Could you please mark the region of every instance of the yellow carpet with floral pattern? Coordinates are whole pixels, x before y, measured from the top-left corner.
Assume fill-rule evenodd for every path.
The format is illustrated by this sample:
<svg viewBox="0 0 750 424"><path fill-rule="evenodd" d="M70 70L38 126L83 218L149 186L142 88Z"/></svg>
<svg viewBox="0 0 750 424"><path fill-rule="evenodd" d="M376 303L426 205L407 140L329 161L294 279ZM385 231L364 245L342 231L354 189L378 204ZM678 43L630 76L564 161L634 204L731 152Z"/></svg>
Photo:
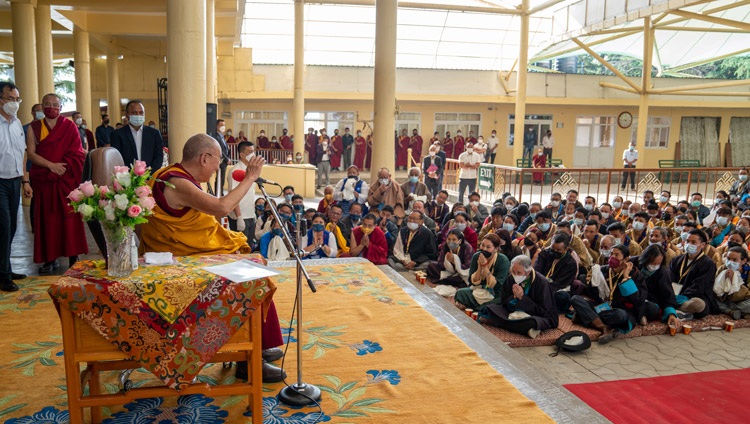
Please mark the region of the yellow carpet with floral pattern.
<svg viewBox="0 0 750 424"><path fill-rule="evenodd" d="M278 403L276 396L283 383L264 385L264 414L266 423L439 423L482 422L535 423L551 421L548 416L420 306L375 266L368 264L313 265L308 269L319 290L314 295L305 287L302 340L305 380L322 389L322 414L315 408L294 409ZM0 344L0 421L13 424L68 423L61 332L58 316L46 290L55 277L32 277L20 282L21 290L14 293L0 293L0 316L4 329ZM249 423L245 397L226 397L185 396L169 398L144 399L126 405L105 409L105 423L116 424L153 422L164 423ZM294 268L282 268L283 274L274 279L278 287L275 299L283 327L288 331L295 291ZM234 381L234 368L224 369L219 363L206 367L198 379L210 383ZM296 323L292 323L291 341L286 362L289 383L293 383L296 373ZM143 369L131 375L135 387L155 384L155 377ZM105 390L112 393L120 391L116 371L104 374Z"/></svg>

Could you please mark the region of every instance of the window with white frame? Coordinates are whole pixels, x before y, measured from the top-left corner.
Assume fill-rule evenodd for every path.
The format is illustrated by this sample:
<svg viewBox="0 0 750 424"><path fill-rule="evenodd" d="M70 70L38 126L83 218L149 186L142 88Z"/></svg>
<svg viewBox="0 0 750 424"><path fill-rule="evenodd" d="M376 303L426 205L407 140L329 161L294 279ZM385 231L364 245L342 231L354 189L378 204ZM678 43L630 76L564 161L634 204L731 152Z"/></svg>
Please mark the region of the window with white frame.
<svg viewBox="0 0 750 424"><path fill-rule="evenodd" d="M596 148L607 148L614 147L615 143L615 126L616 118L613 116L578 116L576 120L576 140L575 144L577 147Z"/></svg>
<svg viewBox="0 0 750 424"><path fill-rule="evenodd" d="M669 138L671 126L671 117L648 117L648 123L645 144L645 148L668 148L669 144ZM634 118L633 120L631 136L631 144L636 144L637 138L638 119Z"/></svg>
<svg viewBox="0 0 750 424"><path fill-rule="evenodd" d="M435 113L435 131L439 132L440 138L445 137L445 132L451 132L451 137L455 137L458 130L461 130L463 138L469 138L469 133L471 130L476 138L481 134L481 113Z"/></svg>
<svg viewBox="0 0 750 424"><path fill-rule="evenodd" d="M354 129L357 117L355 112L306 112L304 119L304 128L313 128L314 130L319 132L324 127L329 137L334 134L334 130L338 129L342 136L345 128L349 128L352 132L357 131Z"/></svg>
<svg viewBox="0 0 750 424"><path fill-rule="evenodd" d="M287 128L288 116L287 112L273 111L236 111L234 121L234 135L238 135L241 130L245 137L249 140L254 142L262 129L266 135L270 140L273 136L280 137L283 135L283 129Z"/></svg>
<svg viewBox="0 0 750 424"><path fill-rule="evenodd" d="M410 137L413 129L417 129L418 133L424 137L421 133L421 113L417 112L402 112L397 114L396 119L396 129L400 135L403 130L407 130L407 133Z"/></svg>
<svg viewBox="0 0 750 424"><path fill-rule="evenodd" d="M532 128L536 136L535 146L541 146L543 137L546 135L547 131L552 129L553 121L553 115L525 115L524 124L524 135L528 132L529 128ZM513 146L514 142L515 120L515 115L510 113L508 122L509 124L509 129L508 146Z"/></svg>

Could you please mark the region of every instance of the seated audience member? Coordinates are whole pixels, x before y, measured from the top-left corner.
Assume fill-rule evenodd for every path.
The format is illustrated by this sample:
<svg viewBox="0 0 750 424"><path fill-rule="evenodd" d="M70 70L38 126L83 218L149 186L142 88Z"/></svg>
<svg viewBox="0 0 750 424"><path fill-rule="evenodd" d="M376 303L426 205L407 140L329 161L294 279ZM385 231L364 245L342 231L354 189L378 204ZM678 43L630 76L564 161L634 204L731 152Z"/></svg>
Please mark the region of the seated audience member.
<svg viewBox="0 0 750 424"><path fill-rule="evenodd" d="M599 206L599 212L602 218L599 220L600 230L599 230L602 235L606 235L606 228L617 220L614 217L612 205L608 203L604 203ZM589 214L589 219L592 219L593 214Z"/></svg>
<svg viewBox="0 0 750 424"><path fill-rule="evenodd" d="M540 231L541 235L539 239L539 243L541 244L554 234L555 234L557 228L555 224L552 224L552 217L548 211L544 211L538 213L536 217L536 222L528 228L536 228Z"/></svg>
<svg viewBox="0 0 750 424"><path fill-rule="evenodd" d="M650 203L646 205L646 211L648 218L648 228L652 228L657 225L657 224L661 219L661 214L662 216L661 210L658 205L659 204L654 203Z"/></svg>
<svg viewBox="0 0 750 424"><path fill-rule="evenodd" d="M626 210L625 214L624 219L621 221L626 230L632 228L633 218L636 213L643 212L640 203L631 203Z"/></svg>
<svg viewBox="0 0 750 424"><path fill-rule="evenodd" d="M455 213L462 212L466 213L466 206L462 203L456 201L451 208L449 213L445 217L443 221L440 226L441 230L447 224L454 219Z"/></svg>
<svg viewBox="0 0 750 424"><path fill-rule="evenodd" d="M469 201L467 208L467 213L470 219L470 223L472 227L476 231L481 229L483 225L485 220L489 215L489 213L486 207L480 203L480 196L478 192L474 191L468 195Z"/></svg>
<svg viewBox="0 0 750 424"><path fill-rule="evenodd" d="M500 304L502 300L501 293L509 273L510 263L506 256L499 252L500 238L496 234L490 233L481 241L480 250L475 253L472 258L469 273L469 287L459 289L454 296L456 305L461 309L472 308L484 317L488 317L487 307L492 304Z"/></svg>
<svg viewBox="0 0 750 424"><path fill-rule="evenodd" d="M667 265L665 249L660 245L649 245L637 259L637 266L642 277L646 288L647 297L644 306L644 316L640 323L645 325L649 321L663 321L676 328L679 323L676 312L677 304L672 287L672 277Z"/></svg>
<svg viewBox="0 0 750 424"><path fill-rule="evenodd" d="M399 232L399 227L394 223L392 219L394 210L390 205L385 205L379 212L379 217L377 220L377 224L378 226L384 234L388 243L389 251L392 249Z"/></svg>
<svg viewBox="0 0 750 424"><path fill-rule="evenodd" d="M504 215L505 209L501 207L494 207L491 212L490 221L480 229L478 236L479 239L481 239L487 234L503 228Z"/></svg>
<svg viewBox="0 0 750 424"><path fill-rule="evenodd" d="M362 205L358 203L352 203L350 206L350 213L344 217L339 221L339 226L341 230L343 236L347 243L350 238L352 229L360 225L363 214Z"/></svg>
<svg viewBox="0 0 750 424"><path fill-rule="evenodd" d="M456 229L449 231L446 238L446 242L441 245L437 261L431 262L427 268L427 278L435 284L442 284L451 285L459 288L467 286L469 270L474 250L465 240L464 234Z"/></svg>
<svg viewBox="0 0 750 424"><path fill-rule="evenodd" d="M541 203L536 202L529 205L529 214L523 219L518 227L517 231L522 234L525 233L529 226L535 223L535 219L537 215L542 209Z"/></svg>
<svg viewBox="0 0 750 424"><path fill-rule="evenodd" d="M716 216L715 223L708 227L708 232L710 240L710 245L714 247L719 247L731 231L734 230L735 226L732 222L732 210L725 207L721 207L716 212Z"/></svg>
<svg viewBox="0 0 750 424"><path fill-rule="evenodd" d="M607 235L602 237L599 243L599 257L595 263L599 265L606 265L611 254L613 247L615 246L616 240L613 236Z"/></svg>
<svg viewBox="0 0 750 424"><path fill-rule="evenodd" d="M412 203L412 210L422 213L424 216L424 224L428 229L434 233L437 233L437 227L435 221L430 218L430 217L426 215L425 206L424 202L420 200L417 200Z"/></svg>
<svg viewBox="0 0 750 424"><path fill-rule="evenodd" d="M643 251L639 244L633 241L626 233L624 225L621 223L616 222L608 227L608 231L615 239L615 245L621 244L625 246L629 249L630 256L638 256Z"/></svg>
<svg viewBox="0 0 750 424"><path fill-rule="evenodd" d="M661 211L662 209L662 211L668 206L672 206L669 202L672 193L666 190L662 190L660 197L657 203Z"/></svg>
<svg viewBox="0 0 750 424"><path fill-rule="evenodd" d="M372 213L368 213L362 220L361 225L353 229L351 234L349 255L353 257L361 257L365 258L376 265L383 265L387 264L389 248L385 235L381 229L375 224L376 216Z"/></svg>
<svg viewBox="0 0 750 424"><path fill-rule="evenodd" d="M434 233L427 229L424 225L423 214L414 211L409 214L407 228L401 229L394 245L392 253L388 258L389 265L397 271L401 272L409 270L424 269L428 266L430 260L435 260L437 255L437 251Z"/></svg>
<svg viewBox="0 0 750 424"><path fill-rule="evenodd" d="M657 245L661 246L664 250L666 256L664 261L665 265L671 262L672 259L677 256L681 253L673 247L669 241L669 232L666 228L657 226L652 229L649 238L649 245Z"/></svg>
<svg viewBox="0 0 750 424"><path fill-rule="evenodd" d="M576 314L577 319L586 327L594 328L602 332L598 340L599 344L605 344L616 338L619 333L627 333L633 329L640 319L647 294L645 285L637 269L628 259L628 249L622 245L614 247L607 265L594 267L592 274L591 286L597 289L597 293L589 292L590 298L578 295L572 297L571 302Z"/></svg>
<svg viewBox="0 0 750 424"><path fill-rule="evenodd" d="M735 229L729 233L724 242L721 246L716 249L717 253L723 258L727 255L726 254L731 247L742 247L748 249L744 241L744 235L739 231ZM724 265L724 263L719 265Z"/></svg>
<svg viewBox="0 0 750 424"><path fill-rule="evenodd" d="M279 216L283 221L283 225L285 225L287 230L291 236L293 241L296 245L297 241L296 236L296 217L294 214L292 205L286 203L282 203L277 206Z"/></svg>
<svg viewBox="0 0 750 424"><path fill-rule="evenodd" d="M411 210L414 201L421 200L424 204L432 200L432 195L427 187L424 183L419 181L421 174L420 168L416 167L409 168L408 180L401 185L402 194L403 192L404 205L407 211Z"/></svg>
<svg viewBox="0 0 750 424"><path fill-rule="evenodd" d="M292 205L294 217L295 218L294 222L296 223L297 214L304 214L305 208L304 202L304 198L300 195L299 194L295 194L292 198Z"/></svg>
<svg viewBox="0 0 750 424"><path fill-rule="evenodd" d="M679 311L692 314L696 319L712 313L718 313L718 305L712 289L716 274L716 263L704 253L708 240L705 233L698 229L694 229L689 232L686 242L685 249L686 253L675 258L671 262L669 267L673 277L673 286Z"/></svg>
<svg viewBox="0 0 750 424"><path fill-rule="evenodd" d="M642 197L644 210L649 204L653 204L657 203L655 201L654 194L652 190L644 190Z"/></svg>
<svg viewBox="0 0 750 424"><path fill-rule="evenodd" d="M438 244L442 244L445 240L448 232L454 228L464 233L466 241L471 245L473 249L477 249L478 237L475 231L469 224L469 216L464 212L456 212L453 220L445 224L438 237Z"/></svg>
<svg viewBox="0 0 750 424"><path fill-rule="evenodd" d="M258 178L265 161L262 157L253 157L248 162L245 178L226 196L217 198L202 191L200 184L206 182L219 170L221 149L217 141L205 134L197 134L188 139L183 149L181 162L156 171L153 178L149 181L156 203L148 222L142 226L141 243L146 252L170 252L179 256L244 253L249 253L250 249L244 234L227 230L216 220L215 216L225 216L238 204ZM275 307L272 301L268 309L262 332L264 356L269 362L281 358L283 352L276 347L284 344ZM263 372L263 382L280 382L287 376L284 371L264 361ZM236 378L247 379L247 364L238 363Z"/></svg>
<svg viewBox="0 0 750 424"><path fill-rule="evenodd" d="M730 315L733 319L738 320L743 317L750 315L750 287L748 284L748 279L750 268L748 265L748 254L746 249L740 246L732 246L727 252L724 265L718 269L713 288L714 293L717 297L718 301L719 310L723 313Z"/></svg>
<svg viewBox="0 0 750 424"><path fill-rule="evenodd" d="M586 210L587 214L589 214L597 210L598 210L597 205L596 199L594 197L590 196L586 196L584 199L584 204L582 208Z"/></svg>
<svg viewBox="0 0 750 424"><path fill-rule="evenodd" d="M428 216L435 222L438 229L439 230L444 220L446 215L448 215L450 207L446 203L449 196L447 191L441 189L437 194L434 200L428 203L429 209Z"/></svg>
<svg viewBox="0 0 750 424"><path fill-rule="evenodd" d="M701 193L695 193L691 194L690 210L694 211L697 214L698 224L702 225L703 221L710 213L710 209L703 204L703 198Z"/></svg>
<svg viewBox="0 0 750 424"><path fill-rule="evenodd" d="M632 228L626 231L627 237L639 245L641 249L645 248L649 242L649 233L648 229L649 221L649 215L644 212L637 212L632 218Z"/></svg>
<svg viewBox="0 0 750 424"><path fill-rule="evenodd" d="M539 243L541 235L541 231L536 228L531 228L526 231L525 235L520 238L513 241L512 244L513 244L521 249L521 253L531 258L533 263L535 263L537 255L541 248Z"/></svg>
<svg viewBox="0 0 750 424"><path fill-rule="evenodd" d="M312 224L312 218L313 220L315 214L318 213L316 209L310 208L309 208L305 210L303 217L304 221L306 224L306 228L311 228ZM328 214L322 214L325 218Z"/></svg>
<svg viewBox="0 0 750 424"><path fill-rule="evenodd" d="M282 188L282 194L286 203L291 204L292 200L292 198L295 194L295 190L293 186L289 185Z"/></svg>
<svg viewBox="0 0 750 424"><path fill-rule="evenodd" d="M517 246L512 243L513 241L509 232L505 229L500 229L494 232L499 236L501 240L500 245L500 252L504 254L510 261L517 256L522 255L521 249Z"/></svg>
<svg viewBox="0 0 750 424"><path fill-rule="evenodd" d="M583 208L578 208L574 213L573 220L569 221L570 225L571 234L575 236L579 236L583 233L583 229L584 225L588 218L589 212Z"/></svg>
<svg viewBox="0 0 750 424"><path fill-rule="evenodd" d="M576 208L574 203L566 203L562 208L562 212L558 216L556 223L565 222L569 222L573 221L575 214Z"/></svg>
<svg viewBox="0 0 750 424"><path fill-rule="evenodd" d="M374 208L381 209L384 205L389 205L393 207L398 203L404 206L404 201L403 192L400 186L392 177L390 171L386 168L381 168L378 172L378 180L370 188L367 198L367 202L370 208Z"/></svg>
<svg viewBox="0 0 750 424"><path fill-rule="evenodd" d="M550 219L554 220L556 221L558 217L561 213L560 208L561 210L562 200L561 202L562 197L560 193L555 192L551 194L550 201L546 207L542 210L550 213Z"/></svg>
<svg viewBox="0 0 750 424"><path fill-rule="evenodd" d="M523 235L516 230L518 224L519 218L512 214L509 214L504 217L502 228L508 232L511 240L515 240Z"/></svg>
<svg viewBox="0 0 750 424"><path fill-rule="evenodd" d="M600 241L604 236L599 233L598 230L600 226L596 221L589 220L585 224L583 233L581 239L582 242L591 257L592 264L597 264L600 256Z"/></svg>
<svg viewBox="0 0 750 424"><path fill-rule="evenodd" d="M537 256L534 267L536 271L548 279L555 294L555 299L559 313L566 313L570 307L569 302L570 296L566 289L568 289L578 275L578 266L576 260L573 255L574 252L570 248L570 235L557 233L552 239L551 245L547 248L542 249Z"/></svg>
<svg viewBox="0 0 750 424"><path fill-rule="evenodd" d="M563 233L569 236L569 245L577 264L579 265L579 272L582 272L581 269L586 270L590 269L593 261L581 239L577 236L573 236L570 228L571 224L568 222L561 222L557 228L557 233ZM549 239L545 242L544 247L549 247L552 243L554 239Z"/></svg>
<svg viewBox="0 0 750 424"><path fill-rule="evenodd" d="M347 243L347 240L344 235L340 221L343 214L342 208L338 204L334 204L329 207L328 217L329 221L326 225L326 230L335 236L339 256L349 255L349 247Z"/></svg>
<svg viewBox="0 0 750 424"><path fill-rule="evenodd" d="M329 185L324 188L324 196L320 201L317 208L317 212L321 213L326 214L328 213L328 209L331 205L335 203L335 200L333 200L334 186Z"/></svg>
<svg viewBox="0 0 750 424"><path fill-rule="evenodd" d="M529 257L521 255L512 259L510 263L510 275L512 279L503 284L501 291L501 304L489 304L486 309L488 323L511 332L528 335L532 339L536 338L541 331L558 327L558 316L549 282L546 278L535 271Z"/></svg>
<svg viewBox="0 0 750 424"><path fill-rule="evenodd" d="M310 259L333 258L337 256L338 252L336 238L329 231L325 230L325 219L324 214L316 213L312 220L312 226L302 238L302 249L306 252L305 259Z"/></svg>
<svg viewBox="0 0 750 424"><path fill-rule="evenodd" d="M675 218L677 217L677 209L672 205L667 204L663 209L661 213L660 218L656 223L655 226L660 226L666 228L670 230L674 227Z"/></svg>
<svg viewBox="0 0 750 424"><path fill-rule="evenodd" d="M615 196L612 201L612 217L617 221L621 221L626 218L625 213L628 209L623 207L624 204L622 196Z"/></svg>
<svg viewBox="0 0 750 424"><path fill-rule="evenodd" d="M359 178L359 170L356 165L351 165L347 170L347 177L339 181L333 191L333 199L341 206L343 213L343 218L347 217L350 212L350 205L355 204L359 204L361 213L370 192L369 184L365 181Z"/></svg>
<svg viewBox="0 0 750 424"><path fill-rule="evenodd" d="M283 231L280 225L272 215L267 221L267 223L269 230L262 235L259 241L259 247L261 255L268 260L288 260L290 257L293 250L286 242L283 236Z"/></svg>

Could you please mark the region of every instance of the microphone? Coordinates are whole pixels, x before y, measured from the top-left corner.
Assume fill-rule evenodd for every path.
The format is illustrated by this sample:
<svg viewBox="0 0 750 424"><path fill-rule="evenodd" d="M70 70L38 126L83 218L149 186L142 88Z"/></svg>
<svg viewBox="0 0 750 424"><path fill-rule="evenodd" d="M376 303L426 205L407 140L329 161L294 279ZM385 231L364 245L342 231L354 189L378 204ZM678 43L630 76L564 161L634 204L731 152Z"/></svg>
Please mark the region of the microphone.
<svg viewBox="0 0 750 424"><path fill-rule="evenodd" d="M246 170L237 169L232 172L232 178L236 181L241 183L244 179L246 174ZM259 176L256 180L257 183L274 185L279 186L281 185L277 183L260 177Z"/></svg>

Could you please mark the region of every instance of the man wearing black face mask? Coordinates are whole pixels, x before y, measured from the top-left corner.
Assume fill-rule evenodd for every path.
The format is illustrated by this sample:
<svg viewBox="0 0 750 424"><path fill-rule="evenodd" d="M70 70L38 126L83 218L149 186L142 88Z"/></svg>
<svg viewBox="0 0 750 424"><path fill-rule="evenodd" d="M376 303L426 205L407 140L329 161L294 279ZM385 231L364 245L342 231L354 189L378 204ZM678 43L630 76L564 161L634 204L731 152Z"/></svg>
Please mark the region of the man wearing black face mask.
<svg viewBox="0 0 750 424"><path fill-rule="evenodd" d="M560 313L567 313L570 305L570 293L563 290L570 287L578 273L578 266L576 261L570 248L570 236L563 233L558 233L553 237L551 245L539 252L534 268L536 271L550 280L550 286L555 293L555 302Z"/></svg>
<svg viewBox="0 0 750 424"><path fill-rule="evenodd" d="M96 128L95 132L95 136L97 144L97 147L103 147L110 144L111 137L114 132L114 128L108 124L110 123L109 115L103 113L102 118L102 124Z"/></svg>

